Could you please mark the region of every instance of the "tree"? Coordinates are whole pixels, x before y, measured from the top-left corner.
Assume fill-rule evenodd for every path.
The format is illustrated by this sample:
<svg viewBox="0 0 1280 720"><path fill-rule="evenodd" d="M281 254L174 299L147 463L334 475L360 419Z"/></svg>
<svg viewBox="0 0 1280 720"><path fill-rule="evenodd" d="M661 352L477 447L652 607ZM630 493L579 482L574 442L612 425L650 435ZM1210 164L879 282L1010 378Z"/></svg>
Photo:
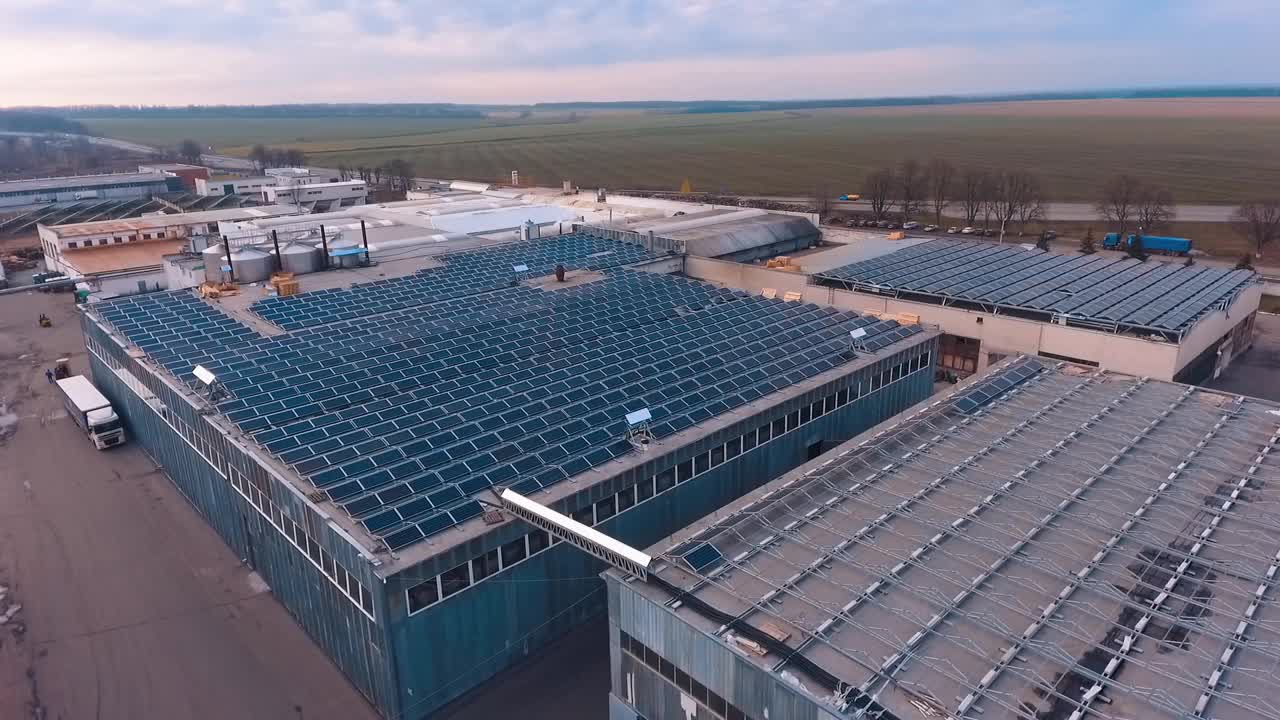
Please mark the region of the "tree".
<svg viewBox="0 0 1280 720"><path fill-rule="evenodd" d="M350 170L347 166L340 164L337 169L339 173L339 176L342 181L346 181L350 179Z"/></svg>
<svg viewBox="0 0 1280 720"><path fill-rule="evenodd" d="M819 221L827 219L832 209L833 205L829 186L824 183L818 185L813 194L811 201L812 206L819 217Z"/></svg>
<svg viewBox="0 0 1280 720"><path fill-rule="evenodd" d="M883 220L894 205L893 195L896 187L896 179L892 170L887 168L883 168L872 173L867 177L864 184L867 198L871 205L873 216L878 220Z"/></svg>
<svg viewBox="0 0 1280 720"><path fill-rule="evenodd" d="M1139 191L1136 214L1138 224L1146 232L1153 232L1166 225L1176 216L1176 208L1172 193L1166 189L1144 186Z"/></svg>
<svg viewBox="0 0 1280 720"><path fill-rule="evenodd" d="M982 170L969 168L962 173L960 181L960 200L964 213L966 226L973 226L976 222L977 217L982 211L985 204L984 191L987 180L987 173Z"/></svg>
<svg viewBox="0 0 1280 720"><path fill-rule="evenodd" d="M927 186L927 179L919 162L914 159L909 158L901 162L898 174L898 200L901 214L907 219L919 212L925 198Z"/></svg>
<svg viewBox="0 0 1280 720"><path fill-rule="evenodd" d="M1144 245L1142 233L1137 233L1132 237L1131 241L1126 244L1126 252L1128 256L1141 262L1145 262L1148 258Z"/></svg>
<svg viewBox="0 0 1280 720"><path fill-rule="evenodd" d="M1086 228L1085 234L1081 240L1079 250L1081 254L1090 255L1097 252L1093 231L1091 226Z"/></svg>
<svg viewBox="0 0 1280 720"><path fill-rule="evenodd" d="M284 165L291 167L300 167L306 165L306 156L304 152L295 148L290 148L282 151L281 156Z"/></svg>
<svg viewBox="0 0 1280 720"><path fill-rule="evenodd" d="M178 154L182 159L191 164L199 164L202 154L202 145L193 139L188 138L181 141L178 147Z"/></svg>
<svg viewBox="0 0 1280 720"><path fill-rule="evenodd" d="M1020 236L1025 233L1027 223L1043 221L1046 217L1045 198L1039 177L1029 173L1020 173L1023 182L1022 193L1017 209Z"/></svg>
<svg viewBox="0 0 1280 720"><path fill-rule="evenodd" d="M983 226L984 231L989 230L991 217L998 214L997 196L999 192L999 176L987 172L983 177L979 191L982 202Z"/></svg>
<svg viewBox="0 0 1280 720"><path fill-rule="evenodd" d="M266 170L270 157L268 148L262 144L254 144L248 154L248 158L254 165L258 171Z"/></svg>
<svg viewBox="0 0 1280 720"><path fill-rule="evenodd" d="M1256 255L1261 258L1263 248L1280 236L1280 197L1245 202L1234 211L1231 222L1234 229L1254 244Z"/></svg>
<svg viewBox="0 0 1280 720"><path fill-rule="evenodd" d="M1034 196L1038 194L1039 181L1029 173L1018 171L1008 171L997 174L994 178L989 195L991 212L1000 223L1000 237L1002 242L1010 222L1024 212L1024 208L1032 204Z"/></svg>
<svg viewBox="0 0 1280 720"><path fill-rule="evenodd" d="M412 164L402 158L396 158L389 163L387 169L392 181L392 185L407 192L412 188L412 184L414 173L414 168Z"/></svg>
<svg viewBox="0 0 1280 720"><path fill-rule="evenodd" d="M955 166L947 160L940 158L935 158L929 162L927 173L927 189L930 203L934 214L935 224L942 226L942 214L946 207L951 204L955 181Z"/></svg>
<svg viewBox="0 0 1280 720"><path fill-rule="evenodd" d="M381 166L377 166L372 169L373 183L375 186L381 184L381 178L384 172L384 168Z"/></svg>
<svg viewBox="0 0 1280 720"><path fill-rule="evenodd" d="M1097 213L1110 222L1118 225L1118 233L1124 237L1130 223L1136 214L1142 192L1142 183L1135 177L1125 174L1114 176L1103 185L1100 197L1095 206Z"/></svg>

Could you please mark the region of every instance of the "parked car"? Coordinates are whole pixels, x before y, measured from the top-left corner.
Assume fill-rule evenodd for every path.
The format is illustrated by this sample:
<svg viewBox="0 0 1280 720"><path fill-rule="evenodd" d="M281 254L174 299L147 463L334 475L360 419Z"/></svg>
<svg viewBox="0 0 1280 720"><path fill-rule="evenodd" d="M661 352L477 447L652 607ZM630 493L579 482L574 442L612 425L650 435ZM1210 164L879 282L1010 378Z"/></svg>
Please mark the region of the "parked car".
<svg viewBox="0 0 1280 720"><path fill-rule="evenodd" d="M914 230L920 228L920 224L914 221L910 221L902 224L902 229L907 230Z"/></svg>
<svg viewBox="0 0 1280 720"><path fill-rule="evenodd" d="M901 223L894 222L890 222L887 227L894 230L901 229L903 227Z"/></svg>
<svg viewBox="0 0 1280 720"><path fill-rule="evenodd" d="M940 228L935 225L930 224L923 227L923 232L936 232Z"/></svg>
<svg viewBox="0 0 1280 720"><path fill-rule="evenodd" d="M962 234L970 235L978 232L975 228L966 226L959 232Z"/></svg>
<svg viewBox="0 0 1280 720"><path fill-rule="evenodd" d="M885 220L881 220L876 223L877 227L884 228L888 228L890 225L889 221Z"/></svg>
<svg viewBox="0 0 1280 720"><path fill-rule="evenodd" d="M990 228L982 230L982 235L988 237L992 237L997 234L995 230Z"/></svg>
<svg viewBox="0 0 1280 720"><path fill-rule="evenodd" d="M946 232L949 234L956 234L960 232L960 229L955 226L952 226L948 228Z"/></svg>

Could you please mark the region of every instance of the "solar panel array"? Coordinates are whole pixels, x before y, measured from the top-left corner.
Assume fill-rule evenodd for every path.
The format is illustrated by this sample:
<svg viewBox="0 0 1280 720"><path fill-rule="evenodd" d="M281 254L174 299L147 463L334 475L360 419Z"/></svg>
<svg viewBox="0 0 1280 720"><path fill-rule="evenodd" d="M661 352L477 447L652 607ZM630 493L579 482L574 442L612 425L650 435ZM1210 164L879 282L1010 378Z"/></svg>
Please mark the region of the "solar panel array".
<svg viewBox="0 0 1280 720"><path fill-rule="evenodd" d="M902 291L1045 313L1100 323L1146 328L1175 333L1188 329L1198 318L1254 280L1253 271L1157 262L1143 262L1127 257L1092 255L1073 256L1052 254L1015 245L938 240L820 273L818 279L851 282Z"/></svg>
<svg viewBox="0 0 1280 720"><path fill-rule="evenodd" d="M405 547L482 512L473 496L499 483L529 494L629 452L624 414L645 407L652 412L651 432L660 439L850 360L848 331L865 327L864 347L872 352L918 332L918 328L812 305L768 299L672 276L612 268L596 281L549 291L501 281L487 293L480 278L465 283L449 276L452 267L472 278L478 262L505 263L512 255L481 251L482 259L453 254L444 269L413 277L429 284L415 301L408 291L395 311L350 318L338 311L326 324L311 323L281 336L263 337L184 291L143 295L98 305L98 312L178 377L187 380L195 363L208 367L232 394L218 409L278 458L304 476L392 548ZM633 246L595 239L593 245L625 258ZM331 306L345 308L340 291Z"/></svg>
<svg viewBox="0 0 1280 720"><path fill-rule="evenodd" d="M357 285L347 289L330 289L293 296L268 298L254 304L253 310L265 319L285 329L290 330L397 309L426 302L484 292L513 284L516 276L513 266L526 265L531 276L549 274L558 262L568 270L596 270L630 264L654 258L644 247L582 234L571 234L522 243L442 256L447 266L426 269L410 276L383 280Z"/></svg>
<svg viewBox="0 0 1280 720"><path fill-rule="evenodd" d="M1045 364L1031 357L1022 357L1012 363L1002 371L988 374L985 378L953 397L954 404L961 412L972 413L1044 370Z"/></svg>

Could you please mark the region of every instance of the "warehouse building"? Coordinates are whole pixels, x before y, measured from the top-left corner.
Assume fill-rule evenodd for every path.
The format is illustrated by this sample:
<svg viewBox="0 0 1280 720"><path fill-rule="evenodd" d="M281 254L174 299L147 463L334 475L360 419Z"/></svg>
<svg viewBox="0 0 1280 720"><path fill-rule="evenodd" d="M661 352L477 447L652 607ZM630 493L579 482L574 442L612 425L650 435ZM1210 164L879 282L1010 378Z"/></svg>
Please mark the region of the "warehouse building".
<svg viewBox="0 0 1280 720"><path fill-rule="evenodd" d="M815 224L806 217L769 212L758 209L718 208L693 212L668 218L632 222L626 229L643 233L651 231L658 235L683 242L688 253L703 257L717 258L734 262L748 262L790 253L816 246L821 239L821 233Z"/></svg>
<svg viewBox="0 0 1280 720"><path fill-rule="evenodd" d="M646 577L607 572L612 664L611 720L650 718L789 720L948 718L959 720L1133 718L1146 720L1279 719L1276 574L1280 567L1280 466L1275 455L1280 405L1074 365L1024 357L1006 361L976 382L839 447L826 458L803 466L655 546Z"/></svg>
<svg viewBox="0 0 1280 720"><path fill-rule="evenodd" d="M404 257L417 269L367 282L343 287L344 270L300 275L301 294L256 300L252 292L211 302L186 291L149 294L89 305L82 319L93 377L124 417L131 433L234 550L258 571L302 626L381 712L389 718L422 718L605 608L599 561L500 511L486 510L496 487L507 486L629 543L647 545L929 396L933 385L935 333L845 311L765 298L665 274L679 259L655 254L652 248L580 232L441 255ZM558 263L568 268L563 283L550 272Z"/></svg>
<svg viewBox="0 0 1280 720"><path fill-rule="evenodd" d="M1012 354L1026 353L1162 380L1196 383L1215 377L1252 344L1254 321L1262 294L1256 274L1252 271L1149 260L1144 263L1115 252L1090 255L1054 254L1023 245L937 240L900 247L891 242L854 243L852 251L868 250L855 262L831 268L822 261L824 255L845 255L849 249L837 248L802 258L806 273L785 273L691 257L687 274L757 293L766 288L799 293L806 301L892 316L913 316L942 330L939 367L964 378Z"/></svg>
<svg viewBox="0 0 1280 720"><path fill-rule="evenodd" d="M181 183L183 192L196 193L197 189L197 183L202 180L207 180L210 176L209 169L203 166L181 163L156 163L139 166L139 172L154 172L178 178Z"/></svg>
<svg viewBox="0 0 1280 720"><path fill-rule="evenodd" d="M13 208L44 203L77 201L91 199L113 200L137 198L168 192L178 192L183 190L182 180L178 177L160 172L139 172L57 177L23 180L0 181L0 208Z"/></svg>
<svg viewBox="0 0 1280 720"><path fill-rule="evenodd" d="M309 211L326 212L365 203L368 193L365 181L353 180L327 183L320 183L264 186L262 190L263 201L270 204L290 204L302 206Z"/></svg>

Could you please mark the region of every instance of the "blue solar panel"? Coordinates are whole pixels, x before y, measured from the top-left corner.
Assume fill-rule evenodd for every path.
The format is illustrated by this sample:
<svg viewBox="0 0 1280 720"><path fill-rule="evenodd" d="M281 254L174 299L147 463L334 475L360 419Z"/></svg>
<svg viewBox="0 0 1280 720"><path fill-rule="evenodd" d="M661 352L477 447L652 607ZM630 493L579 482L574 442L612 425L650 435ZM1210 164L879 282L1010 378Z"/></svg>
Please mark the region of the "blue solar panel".
<svg viewBox="0 0 1280 720"><path fill-rule="evenodd" d="M392 547L404 547L480 513L473 497L499 484L528 489L545 488L630 451L622 416L642 406L653 412L652 431L660 438L846 361L847 332L859 326L867 330L867 342L880 348L920 330L832 309L766 299L677 277L611 267L653 257L640 247L586 236L569 236L445 256L442 266L400 278L258 302L253 309L288 332L267 338L187 292L153 294L99 304L95 310L182 379L197 362L211 369L231 392L219 409ZM557 263L603 271L600 279L550 291L511 283L512 258L546 272Z"/></svg>

